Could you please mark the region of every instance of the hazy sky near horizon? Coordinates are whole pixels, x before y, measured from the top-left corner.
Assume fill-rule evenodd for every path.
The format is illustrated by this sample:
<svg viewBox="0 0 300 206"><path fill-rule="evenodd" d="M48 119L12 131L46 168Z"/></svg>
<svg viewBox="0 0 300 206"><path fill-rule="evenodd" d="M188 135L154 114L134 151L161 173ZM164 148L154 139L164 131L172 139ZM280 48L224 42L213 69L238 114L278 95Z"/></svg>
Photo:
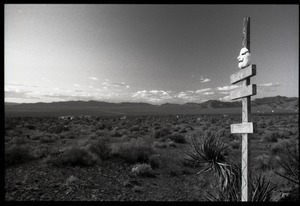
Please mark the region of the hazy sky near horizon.
<svg viewBox="0 0 300 206"><path fill-rule="evenodd" d="M251 20L251 43L252 63L257 65L257 75L251 78L251 83L258 84L258 93L251 99L278 95L292 97L299 97L299 5L152 5L68 4L5 4L5 66L4 70L5 94L5 102L44 102L78 100L92 100L114 102L146 102L154 104L170 103L201 102L213 99L228 101L229 92L238 87L230 84L230 75L238 71L237 57L242 46L242 30L243 18L249 16Z"/></svg>

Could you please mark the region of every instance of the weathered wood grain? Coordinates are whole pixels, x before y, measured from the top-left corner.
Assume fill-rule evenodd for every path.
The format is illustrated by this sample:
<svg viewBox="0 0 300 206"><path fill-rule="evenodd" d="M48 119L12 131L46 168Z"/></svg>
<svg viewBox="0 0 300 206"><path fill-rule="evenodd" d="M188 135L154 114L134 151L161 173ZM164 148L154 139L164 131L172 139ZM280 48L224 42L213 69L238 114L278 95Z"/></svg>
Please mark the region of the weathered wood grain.
<svg viewBox="0 0 300 206"><path fill-rule="evenodd" d="M249 77L255 76L256 74L256 65L251 65L235 73L230 76L230 80L231 84L234 84L239 82Z"/></svg>
<svg viewBox="0 0 300 206"><path fill-rule="evenodd" d="M240 133L238 134L247 133L253 133L254 129L253 124L252 122L248 122L248 123L235 124L231 124L231 133Z"/></svg>
<svg viewBox="0 0 300 206"><path fill-rule="evenodd" d="M242 87L230 92L230 99L233 100L245 97L256 95L256 84L250 84L252 85L244 86Z"/></svg>

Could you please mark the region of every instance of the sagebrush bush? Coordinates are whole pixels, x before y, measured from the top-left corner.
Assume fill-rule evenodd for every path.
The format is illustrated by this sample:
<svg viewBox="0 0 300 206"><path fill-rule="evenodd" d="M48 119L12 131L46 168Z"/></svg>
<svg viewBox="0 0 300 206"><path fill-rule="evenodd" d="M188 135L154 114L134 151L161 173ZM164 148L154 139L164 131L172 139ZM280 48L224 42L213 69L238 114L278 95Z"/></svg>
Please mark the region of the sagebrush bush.
<svg viewBox="0 0 300 206"><path fill-rule="evenodd" d="M29 146L25 145L12 145L12 146L5 150L5 166L10 166L14 165L28 162L33 160L37 158L35 156L32 152L32 150Z"/></svg>
<svg viewBox="0 0 300 206"><path fill-rule="evenodd" d="M185 138L182 134L175 132L173 132L170 137L170 139L177 143L186 143L187 142Z"/></svg>
<svg viewBox="0 0 300 206"><path fill-rule="evenodd" d="M151 168L156 169L160 167L161 163L161 159L159 158L162 158L158 155L151 155L149 158L149 163L151 167Z"/></svg>
<svg viewBox="0 0 300 206"><path fill-rule="evenodd" d="M279 139L277 143L274 143L271 147L271 152L273 155L277 155L285 152L286 148L289 147L293 146L295 143L294 141L283 139L284 140L280 139Z"/></svg>
<svg viewBox="0 0 300 206"><path fill-rule="evenodd" d="M232 141L230 144L233 150L234 149L239 149L239 148L241 144L241 142L239 141Z"/></svg>
<svg viewBox="0 0 300 206"><path fill-rule="evenodd" d="M106 125L102 123L99 123L94 127L98 130L104 130L106 126Z"/></svg>
<svg viewBox="0 0 300 206"><path fill-rule="evenodd" d="M110 158L111 154L112 151L110 138L106 137L99 137L98 140L90 145L90 150L94 153L102 160L106 160Z"/></svg>
<svg viewBox="0 0 300 206"><path fill-rule="evenodd" d="M163 148L167 148L168 147L168 143L164 142L162 142L154 141L153 144L154 147Z"/></svg>
<svg viewBox="0 0 300 206"><path fill-rule="evenodd" d="M138 175L136 176L147 177L155 177L155 174L152 169L150 164L142 163L143 164L138 164L134 165L132 169L132 173Z"/></svg>
<svg viewBox="0 0 300 206"><path fill-rule="evenodd" d="M266 132L263 136L262 138L263 142L277 142L279 137L279 136L278 132Z"/></svg>
<svg viewBox="0 0 300 206"><path fill-rule="evenodd" d="M44 136L40 138L40 142L43 143L52 143L56 141L57 139L57 137L55 136Z"/></svg>
<svg viewBox="0 0 300 206"><path fill-rule="evenodd" d="M161 128L163 129L155 130L154 135L155 138L169 137L167 136L171 135L171 130L170 132L169 128Z"/></svg>
<svg viewBox="0 0 300 206"><path fill-rule="evenodd" d="M55 157L50 158L48 162L49 163L55 166L61 167L70 166L79 166L83 167L90 166L94 165L97 161L97 157L91 153L88 149L84 148L74 147L72 147L66 151L61 156Z"/></svg>
<svg viewBox="0 0 300 206"><path fill-rule="evenodd" d="M17 137L12 138L11 143L14 144L19 145L23 145L27 143L27 142L24 137L17 136Z"/></svg>
<svg viewBox="0 0 300 206"><path fill-rule="evenodd" d="M126 161L126 162L131 163L136 163L141 162L139 163L147 162L149 159L150 155L154 153L154 152L151 146L142 141L134 139L131 139L130 142L124 143L118 148L118 153L117 151L118 156Z"/></svg>
<svg viewBox="0 0 300 206"><path fill-rule="evenodd" d="M176 142L170 141L167 143L169 147L175 147L176 148L177 147L175 143Z"/></svg>
<svg viewBox="0 0 300 206"><path fill-rule="evenodd" d="M262 171L269 170L274 168L274 164L273 159L270 155L266 155L265 154L261 155L255 158L255 169L262 170Z"/></svg>
<svg viewBox="0 0 300 206"><path fill-rule="evenodd" d="M129 129L131 132L135 131L139 131L140 130L140 126L139 125L135 125L133 126Z"/></svg>

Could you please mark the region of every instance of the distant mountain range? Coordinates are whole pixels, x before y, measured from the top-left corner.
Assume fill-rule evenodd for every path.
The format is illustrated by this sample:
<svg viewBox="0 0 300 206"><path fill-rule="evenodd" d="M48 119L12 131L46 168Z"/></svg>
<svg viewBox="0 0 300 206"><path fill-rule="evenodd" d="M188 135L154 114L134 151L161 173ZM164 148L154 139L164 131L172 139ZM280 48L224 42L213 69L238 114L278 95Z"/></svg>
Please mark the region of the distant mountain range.
<svg viewBox="0 0 300 206"><path fill-rule="evenodd" d="M64 102L42 103L23 103L19 104L17 103L5 102L5 116L44 116L75 115L148 115L152 114L156 115L165 114L211 114L222 113L220 114L229 113L241 113L241 108L242 106L241 101L229 102L225 102L217 100L210 100L202 103L195 103L175 104L167 103L160 105L154 105L146 103L134 103L130 102L114 103L95 101L72 101ZM276 96L274 97L268 97L257 99L251 101L252 108L251 106L252 113L283 113L298 112L299 104L299 98L295 97L290 97Z"/></svg>

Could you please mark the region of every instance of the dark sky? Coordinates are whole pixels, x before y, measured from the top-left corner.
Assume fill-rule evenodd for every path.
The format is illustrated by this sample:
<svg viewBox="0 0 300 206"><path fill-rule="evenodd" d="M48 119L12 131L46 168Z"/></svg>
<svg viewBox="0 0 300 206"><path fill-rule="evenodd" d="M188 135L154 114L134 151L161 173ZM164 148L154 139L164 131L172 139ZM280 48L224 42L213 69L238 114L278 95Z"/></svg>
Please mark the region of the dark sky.
<svg viewBox="0 0 300 206"><path fill-rule="evenodd" d="M230 75L238 71L236 58L242 46L242 28L243 18L249 16L251 20L251 45L252 63L257 65L257 74L251 81L258 85L258 93L254 98L278 95L298 97L299 73L299 5L293 5L106 5L61 5L30 4L26 5L5 4L5 101L16 102L44 102L74 100L94 100L115 102L130 101L138 101L159 104L167 102L181 103L188 102L201 102L211 99L228 100L229 92L238 86L230 85Z"/></svg>

